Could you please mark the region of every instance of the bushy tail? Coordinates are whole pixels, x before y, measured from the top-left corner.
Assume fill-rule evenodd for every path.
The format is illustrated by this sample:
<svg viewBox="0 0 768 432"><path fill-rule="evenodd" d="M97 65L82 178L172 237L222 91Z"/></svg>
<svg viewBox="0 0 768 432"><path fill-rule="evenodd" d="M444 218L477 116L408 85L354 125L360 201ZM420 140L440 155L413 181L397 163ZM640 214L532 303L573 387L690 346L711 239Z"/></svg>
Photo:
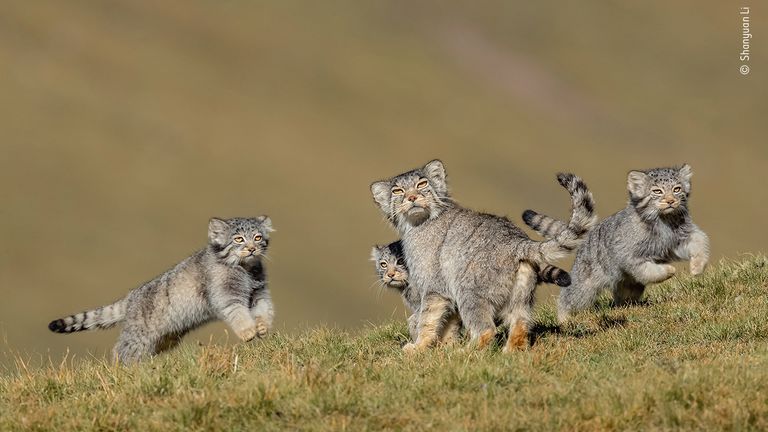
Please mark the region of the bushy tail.
<svg viewBox="0 0 768 432"><path fill-rule="evenodd" d="M112 304L55 320L49 323L48 327L52 332L61 333L68 333L87 330L98 329L105 329L110 328L124 319L126 310L126 302L124 298Z"/></svg>
<svg viewBox="0 0 768 432"><path fill-rule="evenodd" d="M547 265L539 268L538 277L540 282L555 284L562 287L570 286L571 282L570 274L565 270L552 265Z"/></svg>
<svg viewBox="0 0 768 432"><path fill-rule="evenodd" d="M559 220L536 212L529 209L523 213L522 218L527 225L546 238L553 239L567 230L571 231L570 237L578 237L593 228L597 222L597 216L594 211L594 201L591 192L581 178L572 174L558 173L557 178L558 182L571 194L572 205L571 220L567 223Z"/></svg>
<svg viewBox="0 0 768 432"><path fill-rule="evenodd" d="M587 233L597 224L597 216L594 211L594 201L592 195L584 181L576 175L568 173L558 173L557 180L571 195L572 210L570 219L567 223L547 216L539 214L532 210L526 210L523 214L524 222L549 240L542 242L532 242L529 248L532 260L541 263L550 263L563 257L577 248L584 240Z"/></svg>
<svg viewBox="0 0 768 432"><path fill-rule="evenodd" d="M545 238L552 238L567 227L566 223L560 220L537 212L529 209L524 212L522 216L524 222L527 225L539 234Z"/></svg>

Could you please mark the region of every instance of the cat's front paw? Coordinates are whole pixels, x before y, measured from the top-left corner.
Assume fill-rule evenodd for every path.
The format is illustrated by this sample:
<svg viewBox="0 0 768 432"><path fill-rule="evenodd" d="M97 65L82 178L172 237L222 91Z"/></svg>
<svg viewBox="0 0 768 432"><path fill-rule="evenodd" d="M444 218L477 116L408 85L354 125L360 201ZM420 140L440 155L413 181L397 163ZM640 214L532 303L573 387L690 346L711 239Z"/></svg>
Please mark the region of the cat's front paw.
<svg viewBox="0 0 768 432"><path fill-rule="evenodd" d="M689 265L690 269L690 273L695 276L697 276L703 273L705 269L707 264L707 260L702 257L693 257L690 261Z"/></svg>
<svg viewBox="0 0 768 432"><path fill-rule="evenodd" d="M238 338L245 342L250 341L255 338L258 332L257 329L257 325L246 326L237 328L233 328Z"/></svg>
<svg viewBox="0 0 768 432"><path fill-rule="evenodd" d="M672 277L676 274L676 269L673 265L667 264L663 264L664 269L666 272L666 274L661 281L664 281Z"/></svg>
<svg viewBox="0 0 768 432"><path fill-rule="evenodd" d="M269 327L265 321L261 319L257 319L255 329L256 333L255 333L258 338L263 338L267 335L269 331Z"/></svg>
<svg viewBox="0 0 768 432"><path fill-rule="evenodd" d="M402 349L405 354L413 354L419 351L421 351L421 347L417 344L413 342L412 342L405 344Z"/></svg>

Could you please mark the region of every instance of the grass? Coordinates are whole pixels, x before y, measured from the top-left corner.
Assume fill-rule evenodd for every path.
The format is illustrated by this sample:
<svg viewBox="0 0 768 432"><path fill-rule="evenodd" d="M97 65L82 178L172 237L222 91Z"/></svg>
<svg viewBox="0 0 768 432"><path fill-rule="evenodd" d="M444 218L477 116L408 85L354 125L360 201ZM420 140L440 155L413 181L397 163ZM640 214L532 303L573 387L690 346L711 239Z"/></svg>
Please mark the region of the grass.
<svg viewBox="0 0 768 432"><path fill-rule="evenodd" d="M400 351L407 330L402 322L373 327L354 334L332 329L312 329L295 338L276 334L259 343L227 347L184 344L179 350L127 369L92 359L34 367L17 357L17 368L0 376L0 430L354 430L671 430L768 430L768 260L760 255L714 265L702 278L679 277L649 289L647 305L612 310L605 299L597 310L578 316L572 325L558 329L551 306L537 308L537 326L532 349L504 356L497 347L484 352L468 351L463 347L445 347L407 357Z"/></svg>

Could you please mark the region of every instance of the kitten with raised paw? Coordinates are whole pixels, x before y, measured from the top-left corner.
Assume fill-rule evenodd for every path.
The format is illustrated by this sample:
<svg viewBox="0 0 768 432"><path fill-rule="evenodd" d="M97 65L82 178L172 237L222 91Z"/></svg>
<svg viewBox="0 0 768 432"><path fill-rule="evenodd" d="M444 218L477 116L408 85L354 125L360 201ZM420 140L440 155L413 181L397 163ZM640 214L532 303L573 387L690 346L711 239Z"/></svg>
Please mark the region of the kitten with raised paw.
<svg viewBox="0 0 768 432"><path fill-rule="evenodd" d="M123 364L130 364L175 347L186 333L212 320L219 319L225 322L242 341L265 337L272 326L274 311L262 260L267 250L272 223L266 215L255 218L211 219L208 228L208 245L158 277L129 292L127 296L112 304L52 321L49 325L51 332L68 333L86 330L110 328L119 323L124 325L113 351L116 358Z"/></svg>
<svg viewBox="0 0 768 432"><path fill-rule="evenodd" d="M578 249L574 266L571 272L572 282L571 286L561 291L558 304L558 320L564 323L575 312L592 306L602 290L609 290L613 295L614 304L622 305L636 302L640 300L647 285L664 281L675 275L675 267L669 264L676 261L689 261L691 275L698 275L703 272L709 260L709 238L692 220L688 206L691 189L692 169L686 164L679 167L628 172L627 183L629 202L624 209L600 222L588 235L583 245ZM557 235L558 229L562 229L563 222L527 210L523 220L546 237Z"/></svg>

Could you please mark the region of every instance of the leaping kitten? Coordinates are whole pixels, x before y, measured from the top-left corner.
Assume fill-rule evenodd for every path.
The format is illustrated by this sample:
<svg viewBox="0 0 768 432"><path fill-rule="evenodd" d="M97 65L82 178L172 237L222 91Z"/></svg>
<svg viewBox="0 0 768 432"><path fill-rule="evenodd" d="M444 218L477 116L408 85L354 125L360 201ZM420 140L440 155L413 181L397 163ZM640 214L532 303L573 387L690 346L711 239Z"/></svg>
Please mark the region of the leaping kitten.
<svg viewBox="0 0 768 432"><path fill-rule="evenodd" d="M706 234L693 222L688 209L692 172L691 167L686 164L675 168L662 168L629 172L627 182L629 201L624 209L600 222L577 252L575 263L571 273L573 280L572 286L560 292L558 310L559 321L564 322L575 312L593 305L600 292L607 289L612 292L615 305L620 305L638 301L642 296L647 285L664 281L675 275L675 269L669 262L690 260L690 273L697 275L703 272L709 260L709 240ZM564 226L562 222L529 210L524 215L525 222L546 237L554 236Z"/></svg>
<svg viewBox="0 0 768 432"><path fill-rule="evenodd" d="M240 339L247 342L255 337L264 337L271 328L274 313L262 260L267 250L272 224L267 215L255 218L211 219L208 228L208 245L160 276L129 292L127 296L112 304L53 321L48 325L51 332L68 333L85 330L109 328L122 322L124 326L113 351L117 359L124 364L132 363L176 346L186 333L214 319L220 319L227 323Z"/></svg>

